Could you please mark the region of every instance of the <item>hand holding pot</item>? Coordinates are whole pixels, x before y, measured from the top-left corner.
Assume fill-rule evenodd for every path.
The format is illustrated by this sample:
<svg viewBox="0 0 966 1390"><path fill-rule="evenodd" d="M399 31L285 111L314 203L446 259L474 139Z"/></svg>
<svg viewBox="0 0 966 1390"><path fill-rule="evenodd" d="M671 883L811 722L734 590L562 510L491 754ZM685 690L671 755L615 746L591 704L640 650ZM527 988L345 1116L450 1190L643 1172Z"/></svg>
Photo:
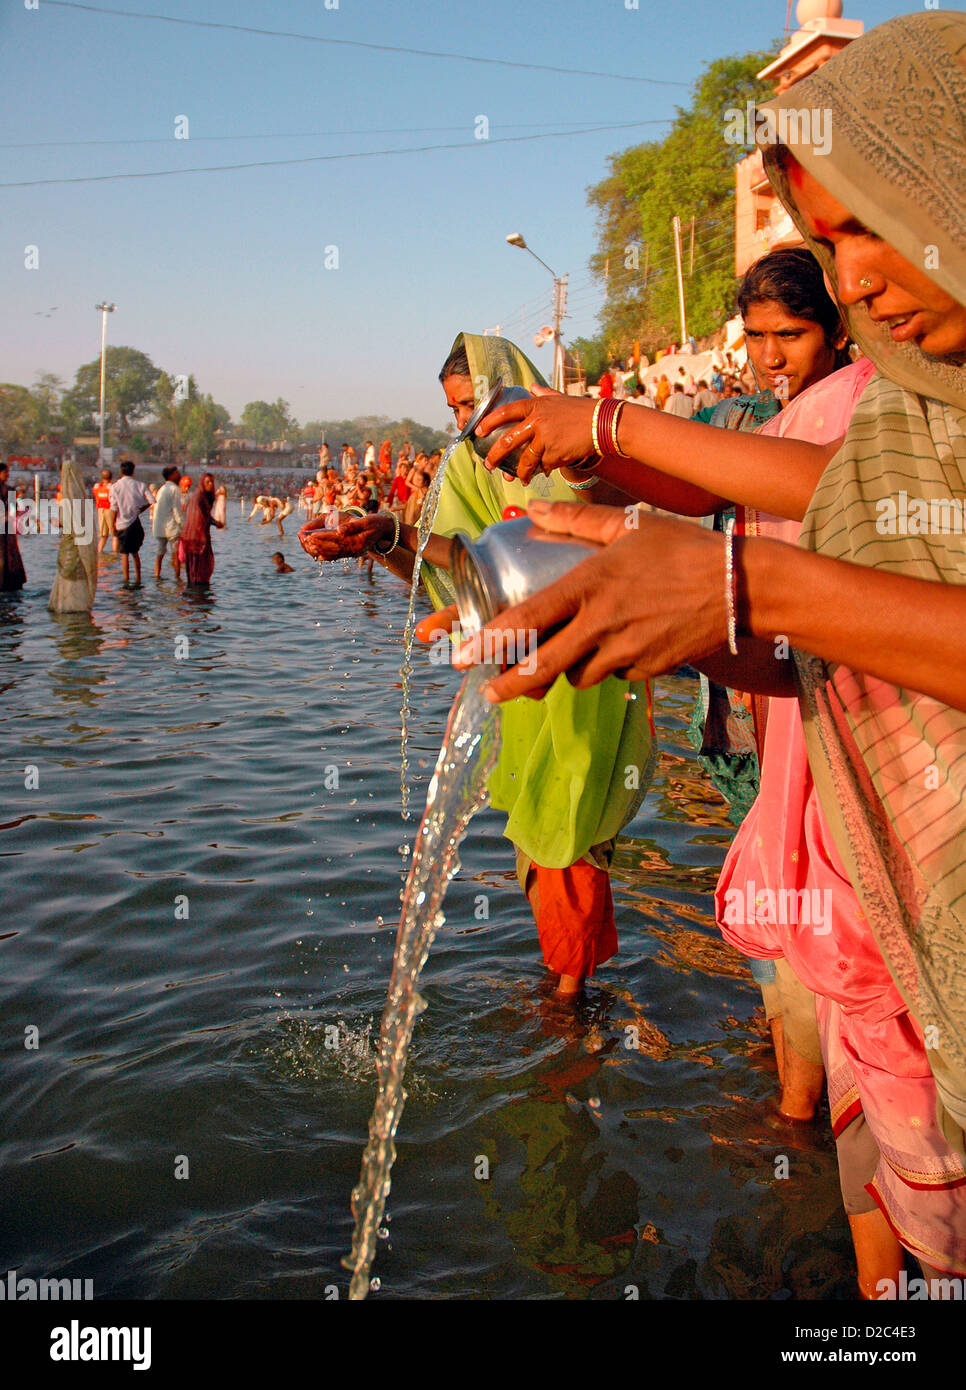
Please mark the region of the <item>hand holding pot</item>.
<svg viewBox="0 0 966 1390"><path fill-rule="evenodd" d="M516 471L517 480L526 485L538 470L549 475L554 469L583 463L593 452L591 429L595 400L566 396L535 384L530 399L513 401L489 412L476 428L476 434L482 438L501 425L511 426L486 455L484 463L489 470L499 469L503 459L514 451L522 449Z"/></svg>
<svg viewBox="0 0 966 1390"><path fill-rule="evenodd" d="M525 673L518 665L490 682L487 693L496 701L543 693L563 671L576 688L586 688L613 674L634 681L671 670L687 660L702 657L721 647L727 640L724 538L693 524L637 513L633 519L622 509L581 504L533 502L528 515L544 530L603 543L604 548L534 595L500 613L462 646L453 664L462 668L484 659L488 639L490 649L511 650L517 634L535 629L540 637L536 660Z"/></svg>

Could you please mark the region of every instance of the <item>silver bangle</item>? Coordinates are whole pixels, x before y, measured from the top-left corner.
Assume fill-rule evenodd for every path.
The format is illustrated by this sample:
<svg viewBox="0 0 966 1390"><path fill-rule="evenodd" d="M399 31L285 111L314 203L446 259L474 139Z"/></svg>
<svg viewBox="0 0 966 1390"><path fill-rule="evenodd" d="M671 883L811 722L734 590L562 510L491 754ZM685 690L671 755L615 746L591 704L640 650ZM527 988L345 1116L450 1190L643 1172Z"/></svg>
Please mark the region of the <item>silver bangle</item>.
<svg viewBox="0 0 966 1390"><path fill-rule="evenodd" d="M392 542L388 549L381 549L376 543L372 547L376 554L385 557L392 553L399 543L400 531L400 520L396 513L380 510L377 515L387 517L392 520L394 527L394 534Z"/></svg>
<svg viewBox="0 0 966 1390"><path fill-rule="evenodd" d="M728 648L732 656L738 656L737 639L737 615L734 552L734 542L735 520L731 519L727 524L725 533L726 543L726 561L725 594L726 599Z"/></svg>
<svg viewBox="0 0 966 1390"><path fill-rule="evenodd" d="M564 480L571 489L576 491L588 489L596 484L600 481L597 475L593 474L587 480L575 483L565 479Z"/></svg>

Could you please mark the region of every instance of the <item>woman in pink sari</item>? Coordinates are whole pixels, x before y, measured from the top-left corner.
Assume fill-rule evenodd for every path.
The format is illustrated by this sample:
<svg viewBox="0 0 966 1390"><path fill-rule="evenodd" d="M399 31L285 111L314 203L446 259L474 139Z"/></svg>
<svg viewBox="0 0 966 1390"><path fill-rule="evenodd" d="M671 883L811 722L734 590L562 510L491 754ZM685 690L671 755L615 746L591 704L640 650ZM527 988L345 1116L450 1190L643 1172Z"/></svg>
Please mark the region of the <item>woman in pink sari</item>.
<svg viewBox="0 0 966 1390"><path fill-rule="evenodd" d="M632 530L606 509L531 508L547 528L610 543L549 589L499 615L497 634L533 627L553 634L526 675L519 668L490 682L491 699L544 690L562 669L582 688L615 671L636 680L688 660L770 696L797 688L808 767L793 725L769 770L780 727L768 722L760 803L726 865L717 907L729 939L750 955L785 958L817 996L843 1184L864 1296L896 1296L904 1246L930 1274L966 1275L966 666L963 512L966 464L966 15L937 11L882 24L767 107L774 117L792 106L827 110L836 130L831 151L803 141L763 150L768 177L847 308L851 335L876 365L843 437L823 447L788 442L781 457L752 435L721 442L717 459L701 459L703 485L728 467L737 499L768 506L812 477L800 543L791 547L761 533L733 546L678 522L646 517ZM585 457L593 431L582 427L583 402L496 411L493 424L525 418L490 451L488 467L522 444L528 468ZM684 428L637 413L614 435L614 453L664 467L657 456ZM478 659L479 637L463 647L457 665Z"/></svg>
<svg viewBox="0 0 966 1390"><path fill-rule="evenodd" d="M211 526L223 527L225 523L213 517L212 512L216 496L215 479L210 473L204 473L188 503L187 510L179 541L182 559L186 566L187 584L195 586L207 586L210 582L214 565L214 556L211 540Z"/></svg>

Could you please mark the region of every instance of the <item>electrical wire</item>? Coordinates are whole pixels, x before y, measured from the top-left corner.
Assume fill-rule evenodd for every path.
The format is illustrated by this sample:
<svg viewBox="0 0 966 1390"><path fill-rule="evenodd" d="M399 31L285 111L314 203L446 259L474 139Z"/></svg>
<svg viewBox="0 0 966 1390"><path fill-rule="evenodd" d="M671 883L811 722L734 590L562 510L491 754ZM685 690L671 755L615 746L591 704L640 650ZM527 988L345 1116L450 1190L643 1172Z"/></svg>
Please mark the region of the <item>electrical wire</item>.
<svg viewBox="0 0 966 1390"><path fill-rule="evenodd" d="M395 127L354 130L339 130L289 133L195 136L181 143L190 145L214 142L238 142L254 140L288 140L345 136L430 134L466 130L466 121L460 124L440 127L405 128ZM0 142L0 149L27 149L132 146L137 145L170 145L175 137L170 135L163 137L148 137L115 139L59 140L28 142ZM505 124L501 121L498 128L509 130L551 130L556 127L583 127L587 122L554 122L523 124ZM640 125L667 124L663 119L641 122L618 122L607 128L618 130Z"/></svg>
<svg viewBox="0 0 966 1390"><path fill-rule="evenodd" d="M79 0L44 0L44 9L50 6L122 18L160 22L183 26L241 33L257 36L290 39L321 44L397 54L445 59L531 71L549 72L559 75L592 77L643 84L673 87L690 87L689 83L670 80L578 69L453 53L335 38L285 31L268 30L251 26L193 19L147 12L134 12L84 3Z"/></svg>
<svg viewBox="0 0 966 1390"><path fill-rule="evenodd" d="M615 128L604 126L574 130L549 132L544 134L498 138L493 140L477 140L383 150L296 157L278 160L265 160L217 166L197 166L181 169L12 181L0 183L0 188L16 188L172 177L196 173L211 173L362 159L450 150L465 150L478 147L564 138L594 133L603 133Z"/></svg>

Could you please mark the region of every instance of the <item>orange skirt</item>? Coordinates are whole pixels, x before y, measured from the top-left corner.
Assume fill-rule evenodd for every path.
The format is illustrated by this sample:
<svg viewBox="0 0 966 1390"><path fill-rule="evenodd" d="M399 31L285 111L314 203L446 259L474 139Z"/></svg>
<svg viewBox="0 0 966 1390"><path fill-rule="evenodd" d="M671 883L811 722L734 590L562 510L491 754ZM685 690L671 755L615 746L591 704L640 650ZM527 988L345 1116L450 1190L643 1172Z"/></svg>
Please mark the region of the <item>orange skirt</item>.
<svg viewBox="0 0 966 1390"><path fill-rule="evenodd" d="M617 953L618 945L609 872L586 860L581 860L567 868L559 869L545 868L531 862L525 888L534 913L545 964L551 972L578 977L592 977L595 969Z"/></svg>

